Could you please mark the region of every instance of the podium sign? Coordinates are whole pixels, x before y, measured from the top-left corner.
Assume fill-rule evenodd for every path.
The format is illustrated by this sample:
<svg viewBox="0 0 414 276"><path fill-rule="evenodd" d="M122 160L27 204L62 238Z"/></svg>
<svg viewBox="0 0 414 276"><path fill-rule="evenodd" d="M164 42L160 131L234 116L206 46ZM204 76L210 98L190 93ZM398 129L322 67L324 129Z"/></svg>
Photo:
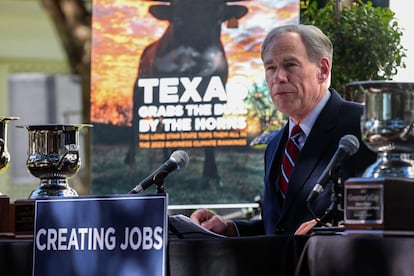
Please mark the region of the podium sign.
<svg viewBox="0 0 414 276"><path fill-rule="evenodd" d="M35 218L33 275L40 276L57 275L61 276L72 275L84 276L127 275L166 275L167 215L167 209L168 199L166 194L158 195L140 195L97 197L84 197L35 200Z"/></svg>

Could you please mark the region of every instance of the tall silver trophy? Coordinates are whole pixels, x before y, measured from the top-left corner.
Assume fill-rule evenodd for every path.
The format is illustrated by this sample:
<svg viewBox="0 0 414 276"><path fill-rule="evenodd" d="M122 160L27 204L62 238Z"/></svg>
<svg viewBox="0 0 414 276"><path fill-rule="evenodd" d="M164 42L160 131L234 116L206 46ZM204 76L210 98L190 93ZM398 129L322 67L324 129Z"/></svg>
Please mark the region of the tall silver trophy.
<svg viewBox="0 0 414 276"><path fill-rule="evenodd" d="M30 199L44 198L52 196L78 196L77 192L69 186L68 179L78 172L81 165L79 138L79 130L86 126L90 127L93 125L81 124L49 124L45 125L33 125L17 126L28 130L29 147L28 152L28 158L26 162L26 166L31 174L40 179L40 186L30 194Z"/></svg>
<svg viewBox="0 0 414 276"><path fill-rule="evenodd" d="M378 160L366 170L363 177L373 177L414 178L414 163L413 159L414 147L414 133L413 129L414 119L414 83L410 83L379 81L367 81L354 83L365 95L365 111L362 117L361 122L362 139L371 150L378 153Z"/></svg>
<svg viewBox="0 0 414 276"><path fill-rule="evenodd" d="M8 145L7 139L8 141L7 135L8 131L8 122L12 120L17 120L20 118L18 117L1 117L0 115L0 174L4 172L5 172L9 165L11 160L10 154L8 150L7 143Z"/></svg>
<svg viewBox="0 0 414 276"><path fill-rule="evenodd" d="M414 121L414 83L386 81L362 81L349 84L352 88L365 96L365 109L361 121L361 132L363 142L373 151L377 153L378 157L376 161L366 169L362 177L349 179L345 182L344 201L346 228L354 230L359 229L370 230L374 229L381 230L414 230L414 171L414 131L413 127Z"/></svg>
<svg viewBox="0 0 414 276"><path fill-rule="evenodd" d="M11 161L11 157L8 148L8 133L8 125L9 121L14 120L18 120L18 117L6 117L0 116L0 174L5 172L9 166ZM0 192L0 211L1 215L0 226L0 236L2 236L2 233L9 233L11 228L10 223L10 200L9 196ZM5 235L8 236L8 234Z"/></svg>

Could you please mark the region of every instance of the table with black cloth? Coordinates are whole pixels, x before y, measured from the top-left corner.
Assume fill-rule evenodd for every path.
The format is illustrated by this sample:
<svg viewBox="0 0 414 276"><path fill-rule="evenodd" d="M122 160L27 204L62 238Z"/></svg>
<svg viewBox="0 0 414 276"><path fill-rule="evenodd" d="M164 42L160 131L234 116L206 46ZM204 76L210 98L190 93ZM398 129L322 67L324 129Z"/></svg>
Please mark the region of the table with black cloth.
<svg viewBox="0 0 414 276"><path fill-rule="evenodd" d="M32 275L32 266L33 262L32 258L33 254L33 242L26 240L0 240L0 275L15 276L19 276Z"/></svg>
<svg viewBox="0 0 414 276"><path fill-rule="evenodd" d="M299 258L308 238L304 236L300 237L271 237L262 236L255 237L196 239L169 239L167 247L167 275L176 276L240 276L283 275L289 276L294 274ZM30 240L0 240L0 275L6 275L19 276L32 275L32 270L33 242Z"/></svg>
<svg viewBox="0 0 414 276"><path fill-rule="evenodd" d="M383 276L410 276L414 275L414 236L380 235L355 235L337 236L339 235L325 236L312 236L307 242L297 267L296 276Z"/></svg>
<svg viewBox="0 0 414 276"><path fill-rule="evenodd" d="M222 239L218 238L206 239L169 239L167 247L167 275L176 276L259 276L264 275L287 276L399 276L414 275L414 236L385 236L357 235L353 236L331 235L313 235L315 236L277 237L264 237L234 238ZM33 242L29 240L0 240L0 275L16 275L20 276L31 275L32 270Z"/></svg>
<svg viewBox="0 0 414 276"><path fill-rule="evenodd" d="M168 264L170 275L185 276L258 276L270 275L287 276L294 275L297 264L304 246L308 238L305 236L262 236L258 237L199 240L190 240L186 239L178 240L170 240L168 246Z"/></svg>

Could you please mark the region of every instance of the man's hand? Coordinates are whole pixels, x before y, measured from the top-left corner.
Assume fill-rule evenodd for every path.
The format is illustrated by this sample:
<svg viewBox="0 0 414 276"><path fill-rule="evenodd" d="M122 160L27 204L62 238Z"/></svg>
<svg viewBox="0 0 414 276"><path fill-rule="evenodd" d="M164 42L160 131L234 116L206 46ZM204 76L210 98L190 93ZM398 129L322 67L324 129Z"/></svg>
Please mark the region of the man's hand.
<svg viewBox="0 0 414 276"><path fill-rule="evenodd" d="M231 220L227 220L211 211L207 210L208 209L201 208L192 213L190 217L195 223L211 231L228 236L237 236L237 232L234 224Z"/></svg>
<svg viewBox="0 0 414 276"><path fill-rule="evenodd" d="M294 234L295 235L304 235L308 233L318 222L316 219L311 219L313 220L307 221L301 224Z"/></svg>

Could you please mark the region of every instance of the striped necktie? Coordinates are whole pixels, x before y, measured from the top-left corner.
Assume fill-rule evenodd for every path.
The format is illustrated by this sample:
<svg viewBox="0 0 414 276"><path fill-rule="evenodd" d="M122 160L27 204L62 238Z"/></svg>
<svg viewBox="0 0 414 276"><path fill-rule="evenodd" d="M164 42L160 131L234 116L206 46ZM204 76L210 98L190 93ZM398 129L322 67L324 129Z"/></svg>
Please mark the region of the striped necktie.
<svg viewBox="0 0 414 276"><path fill-rule="evenodd" d="M281 167L280 186L282 192L285 196L287 189L290 175L293 170L296 161L299 155L301 148L298 139L302 133L302 130L297 123L293 128L291 132L290 136L286 144L283 158Z"/></svg>

